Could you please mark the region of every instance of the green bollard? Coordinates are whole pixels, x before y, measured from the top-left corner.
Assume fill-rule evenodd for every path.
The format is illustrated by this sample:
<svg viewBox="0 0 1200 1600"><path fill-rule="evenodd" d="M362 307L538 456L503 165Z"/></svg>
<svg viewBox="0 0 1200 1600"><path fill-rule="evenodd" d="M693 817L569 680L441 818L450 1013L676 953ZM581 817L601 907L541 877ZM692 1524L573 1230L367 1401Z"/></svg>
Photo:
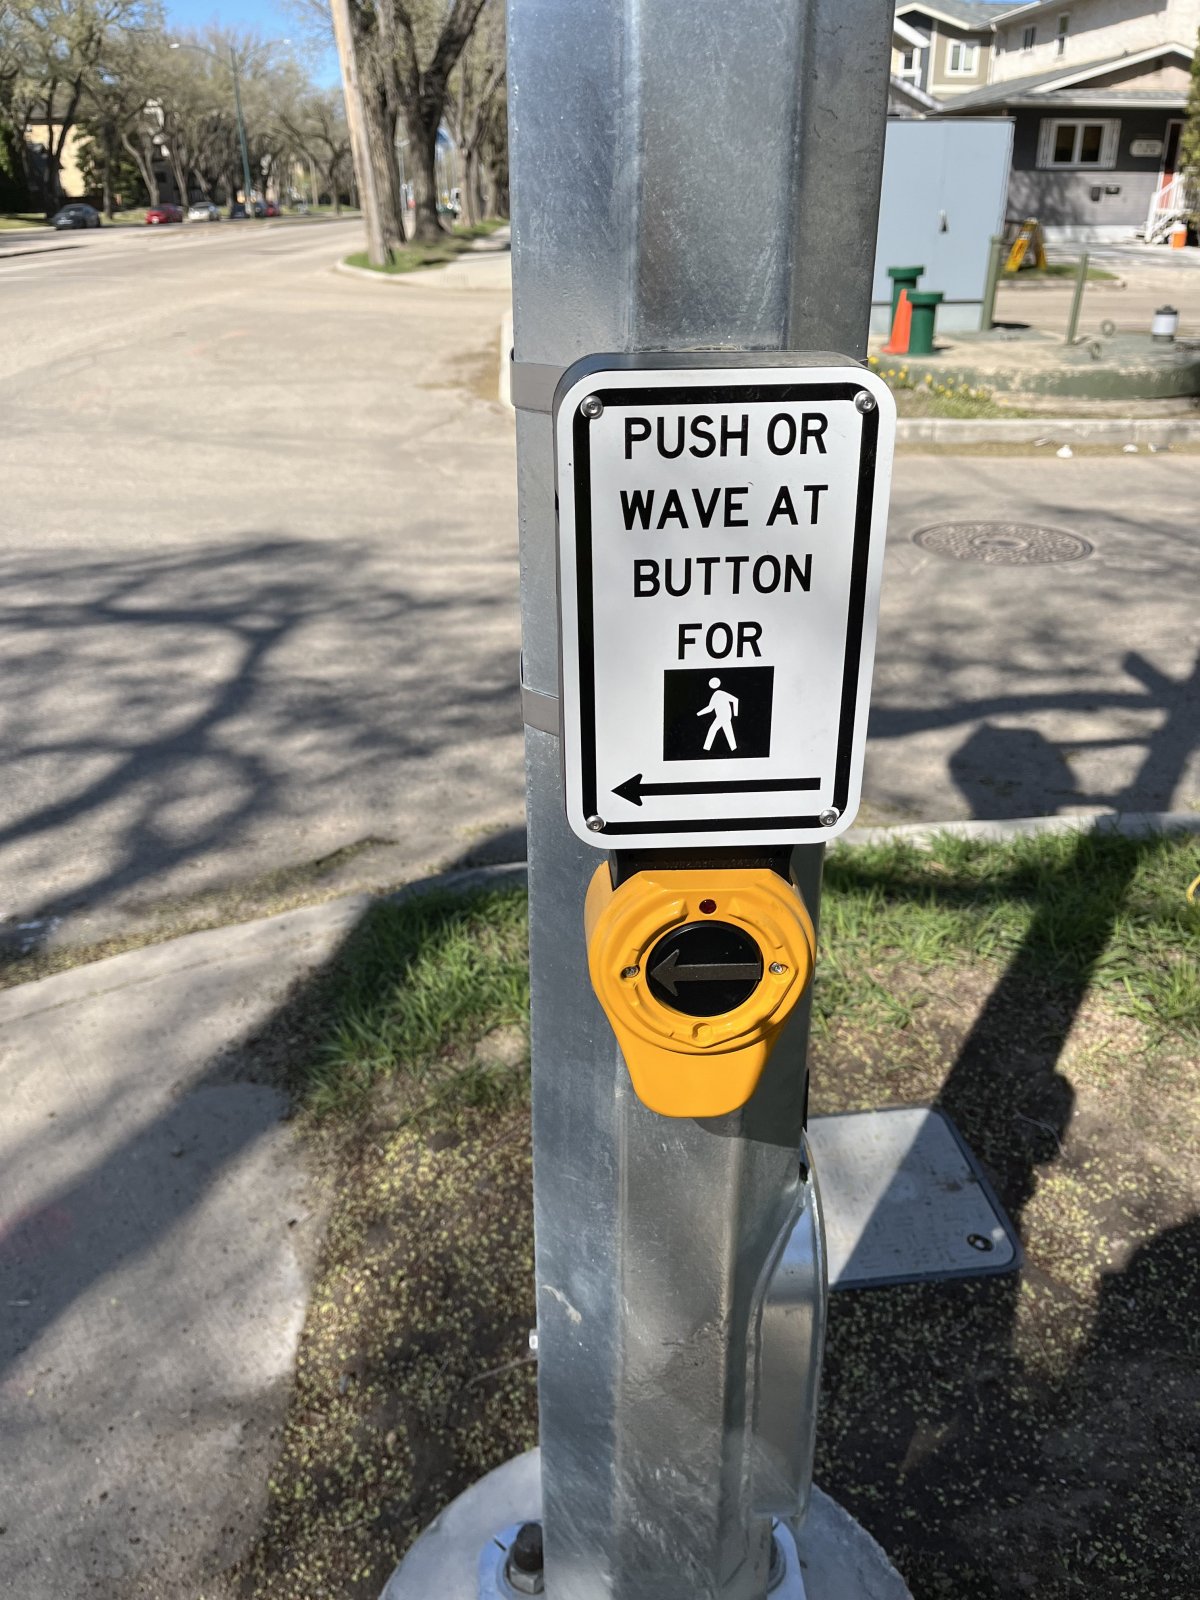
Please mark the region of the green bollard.
<svg viewBox="0 0 1200 1600"><path fill-rule="evenodd" d="M934 335L937 308L944 298L943 292L925 291L909 291L909 300L912 307L912 319L908 355L931 355L934 351Z"/></svg>
<svg viewBox="0 0 1200 1600"><path fill-rule="evenodd" d="M891 310L889 324L889 333L894 324L901 291L907 289L911 298L912 292L926 269L922 266L905 266L901 267L888 267L887 274L892 281Z"/></svg>

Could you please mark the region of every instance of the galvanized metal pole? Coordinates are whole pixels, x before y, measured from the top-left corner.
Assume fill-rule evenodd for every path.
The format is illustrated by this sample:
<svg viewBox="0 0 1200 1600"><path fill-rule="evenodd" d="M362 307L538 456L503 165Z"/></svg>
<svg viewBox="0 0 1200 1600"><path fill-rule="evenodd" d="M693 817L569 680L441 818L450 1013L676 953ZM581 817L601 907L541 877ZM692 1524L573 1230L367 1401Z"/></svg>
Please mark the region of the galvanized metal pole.
<svg viewBox="0 0 1200 1600"><path fill-rule="evenodd" d="M244 119L240 94L239 64L234 47L231 45L229 51L235 98L236 117L239 139L245 194L245 204L248 215L253 216L253 208L251 198L251 179Z"/></svg>
<svg viewBox="0 0 1200 1600"><path fill-rule="evenodd" d="M824 1291L811 1185L803 1166L805 1019L776 1049L759 1090L743 1112L707 1122L657 1117L638 1101L587 975L582 899L597 859L566 828L557 733L559 680L550 396L562 368L590 352L830 350L862 358L868 329L892 16L890 0L587 0L508 0L515 353L529 832L539 1372L547 1594L589 1600L761 1600L768 1584L771 1510L799 1510L807 1491ZM822 851L797 850L797 876L815 915ZM791 1289L767 1292L794 1231Z"/></svg>

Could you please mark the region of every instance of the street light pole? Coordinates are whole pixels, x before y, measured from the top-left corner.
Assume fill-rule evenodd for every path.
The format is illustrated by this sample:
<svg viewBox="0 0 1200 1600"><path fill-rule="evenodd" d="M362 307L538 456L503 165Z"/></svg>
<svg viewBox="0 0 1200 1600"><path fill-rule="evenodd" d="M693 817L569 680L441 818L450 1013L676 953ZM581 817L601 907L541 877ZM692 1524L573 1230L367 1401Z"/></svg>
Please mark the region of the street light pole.
<svg viewBox="0 0 1200 1600"><path fill-rule="evenodd" d="M248 215L253 215L251 200L251 182L246 135L240 95L239 69L235 50L231 43L229 49L230 61L233 80L236 113L243 173L244 191L244 200Z"/></svg>
<svg viewBox="0 0 1200 1600"><path fill-rule="evenodd" d="M245 125L240 94L239 63L235 49L231 42L229 46L229 63L233 81L236 117L243 175L244 199L248 215L253 215L251 203L251 178ZM218 52L198 43L175 40L168 43L171 50L186 49L205 54L220 62L224 59ZM291 41L285 39L281 42L287 45ZM186 206L186 195L183 199Z"/></svg>

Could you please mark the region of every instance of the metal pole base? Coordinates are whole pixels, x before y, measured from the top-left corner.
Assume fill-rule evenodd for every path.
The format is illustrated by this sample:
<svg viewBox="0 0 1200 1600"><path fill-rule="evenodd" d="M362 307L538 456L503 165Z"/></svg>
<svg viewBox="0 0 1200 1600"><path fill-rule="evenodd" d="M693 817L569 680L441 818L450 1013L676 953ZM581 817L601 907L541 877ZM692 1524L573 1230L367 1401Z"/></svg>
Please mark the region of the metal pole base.
<svg viewBox="0 0 1200 1600"><path fill-rule="evenodd" d="M518 1600L520 1592L509 1584L504 1574L506 1548L522 1522L541 1519L540 1454L535 1449L498 1467L452 1502L418 1538L385 1587L380 1600ZM814 1486L808 1517L798 1533L780 1524L777 1537L786 1560L783 1575L768 1600L912 1600L908 1589L877 1543L849 1514ZM571 1600L547 1591L544 1600Z"/></svg>

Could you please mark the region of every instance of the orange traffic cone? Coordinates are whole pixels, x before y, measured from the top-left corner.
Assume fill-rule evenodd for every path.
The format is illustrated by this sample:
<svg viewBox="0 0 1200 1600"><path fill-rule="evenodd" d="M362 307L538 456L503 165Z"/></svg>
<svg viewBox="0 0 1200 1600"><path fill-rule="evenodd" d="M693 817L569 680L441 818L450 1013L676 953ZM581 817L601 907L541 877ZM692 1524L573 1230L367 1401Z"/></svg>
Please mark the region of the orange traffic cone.
<svg viewBox="0 0 1200 1600"><path fill-rule="evenodd" d="M891 355L902 355L908 353L911 333L912 309L907 290L902 288L899 296L896 313L889 340L882 348L883 353Z"/></svg>

